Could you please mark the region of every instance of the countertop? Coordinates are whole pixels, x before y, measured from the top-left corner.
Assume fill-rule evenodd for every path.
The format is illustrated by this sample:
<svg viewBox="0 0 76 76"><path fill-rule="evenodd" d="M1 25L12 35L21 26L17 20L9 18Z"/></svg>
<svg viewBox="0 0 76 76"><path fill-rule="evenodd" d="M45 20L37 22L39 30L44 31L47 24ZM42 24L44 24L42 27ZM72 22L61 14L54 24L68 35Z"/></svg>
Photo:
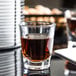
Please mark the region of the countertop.
<svg viewBox="0 0 76 76"><path fill-rule="evenodd" d="M59 59L53 59L51 62L51 76L64 76L64 72L65 64L65 60Z"/></svg>
<svg viewBox="0 0 76 76"><path fill-rule="evenodd" d="M23 75L26 76L64 76L64 70L65 60L61 59L52 59L51 61L51 65L49 70L41 71L45 73L46 74L41 74L40 71L38 75L35 70L34 72L33 70L33 73L30 72L30 73Z"/></svg>

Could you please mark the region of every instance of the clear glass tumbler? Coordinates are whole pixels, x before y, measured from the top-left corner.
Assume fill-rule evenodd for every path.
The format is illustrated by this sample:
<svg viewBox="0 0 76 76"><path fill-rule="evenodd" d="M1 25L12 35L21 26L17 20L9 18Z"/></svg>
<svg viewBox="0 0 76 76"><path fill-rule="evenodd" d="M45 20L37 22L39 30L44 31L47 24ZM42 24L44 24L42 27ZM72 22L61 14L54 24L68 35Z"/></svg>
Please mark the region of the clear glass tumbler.
<svg viewBox="0 0 76 76"><path fill-rule="evenodd" d="M76 10L67 10L65 13L65 17L67 21L67 30L68 44L68 48L70 48L69 52L71 49L72 48L76 47ZM75 74L74 73L76 74L76 69L76 65L75 65L68 61L66 61L65 66L65 74L67 75L71 73L71 74Z"/></svg>
<svg viewBox="0 0 76 76"><path fill-rule="evenodd" d="M46 22L40 22L42 21L38 22L40 21L36 22L38 21L35 21L31 22L22 22L20 26L21 40L22 49L24 64L24 68L35 70L39 70L46 69L50 67L50 62L52 54L53 48L54 35L55 27L55 23L51 23L53 24Z"/></svg>

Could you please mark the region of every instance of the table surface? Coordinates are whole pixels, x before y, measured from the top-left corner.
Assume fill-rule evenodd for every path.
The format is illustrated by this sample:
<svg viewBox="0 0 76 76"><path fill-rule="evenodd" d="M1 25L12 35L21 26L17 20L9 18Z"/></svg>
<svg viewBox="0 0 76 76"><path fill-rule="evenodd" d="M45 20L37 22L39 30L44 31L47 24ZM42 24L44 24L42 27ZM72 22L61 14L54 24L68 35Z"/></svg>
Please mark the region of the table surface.
<svg viewBox="0 0 76 76"><path fill-rule="evenodd" d="M54 59L56 60L52 60L51 63L51 75L48 76L76 76L76 72L74 73L69 73L69 75L64 75L65 67L65 60L60 60L62 59L58 60L60 59Z"/></svg>
<svg viewBox="0 0 76 76"><path fill-rule="evenodd" d="M26 76L64 76L64 70L65 60L59 59L52 59L51 62L51 67L49 68L51 68L49 72L51 74L44 74L46 75L42 74L41 75L39 74L30 74L32 75L28 74L23 75ZM36 73L35 71L34 73ZM46 71L45 70L45 72L46 72Z"/></svg>
<svg viewBox="0 0 76 76"><path fill-rule="evenodd" d="M53 60L51 62L51 76L64 76L64 72L65 64L65 60L57 59Z"/></svg>
<svg viewBox="0 0 76 76"><path fill-rule="evenodd" d="M26 76L76 76L76 72L75 74L64 75L65 67L65 61L67 60L62 59L58 58L60 59L53 59L51 60L51 64L50 69L41 71L41 72L39 71L35 71L31 72L31 71L28 73L23 75Z"/></svg>

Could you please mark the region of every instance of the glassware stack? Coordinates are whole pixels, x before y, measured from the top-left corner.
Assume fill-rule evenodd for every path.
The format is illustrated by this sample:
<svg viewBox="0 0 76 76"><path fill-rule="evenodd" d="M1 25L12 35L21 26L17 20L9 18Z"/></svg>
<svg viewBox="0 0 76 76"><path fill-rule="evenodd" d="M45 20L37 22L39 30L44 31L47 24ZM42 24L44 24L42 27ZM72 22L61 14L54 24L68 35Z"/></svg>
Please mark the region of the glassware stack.
<svg viewBox="0 0 76 76"><path fill-rule="evenodd" d="M0 48L7 48L16 46L20 46L20 38L19 29L19 25L21 21L21 9L23 1L24 0L0 0Z"/></svg>
<svg viewBox="0 0 76 76"><path fill-rule="evenodd" d="M22 71L22 59L21 48L17 48L19 49L14 49L10 51L6 52L8 51L2 52L0 54L0 76L23 76Z"/></svg>
<svg viewBox="0 0 76 76"><path fill-rule="evenodd" d="M21 7L22 3L22 0L0 0L0 76L23 76L22 73L23 73L22 70L22 59L21 52L21 48L19 48L21 44L20 43L20 36L19 29L19 25L21 21L21 11L22 5Z"/></svg>
<svg viewBox="0 0 76 76"><path fill-rule="evenodd" d="M14 45L14 30L15 32L14 25L14 16L15 18L14 14L15 16L14 10L15 12L14 7L15 7L14 4L14 0L0 0L0 48L9 47Z"/></svg>

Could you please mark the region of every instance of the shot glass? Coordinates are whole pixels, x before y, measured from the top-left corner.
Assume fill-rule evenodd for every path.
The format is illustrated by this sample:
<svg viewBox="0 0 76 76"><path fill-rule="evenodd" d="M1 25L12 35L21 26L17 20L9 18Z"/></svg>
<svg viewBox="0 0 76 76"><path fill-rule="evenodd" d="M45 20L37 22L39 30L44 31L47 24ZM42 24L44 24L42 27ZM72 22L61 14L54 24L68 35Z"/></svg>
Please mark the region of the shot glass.
<svg viewBox="0 0 76 76"><path fill-rule="evenodd" d="M69 52L71 49L72 48L76 47L76 10L66 10L65 13L65 17L67 21L67 30L68 44L68 48L70 48ZM76 65L75 65L68 61L66 61L65 66L65 75L67 75L71 73L71 74L75 74L74 73L76 74L76 69Z"/></svg>
<svg viewBox="0 0 76 76"><path fill-rule="evenodd" d="M53 24L46 22L42 21L38 22L40 21L32 21L32 22L30 21L28 22L22 22L20 26L21 41L22 48L23 58L24 64L24 68L28 69L37 70L41 70L46 69L50 67L50 62L52 54L53 48L54 35L55 27L55 23L51 23Z"/></svg>

